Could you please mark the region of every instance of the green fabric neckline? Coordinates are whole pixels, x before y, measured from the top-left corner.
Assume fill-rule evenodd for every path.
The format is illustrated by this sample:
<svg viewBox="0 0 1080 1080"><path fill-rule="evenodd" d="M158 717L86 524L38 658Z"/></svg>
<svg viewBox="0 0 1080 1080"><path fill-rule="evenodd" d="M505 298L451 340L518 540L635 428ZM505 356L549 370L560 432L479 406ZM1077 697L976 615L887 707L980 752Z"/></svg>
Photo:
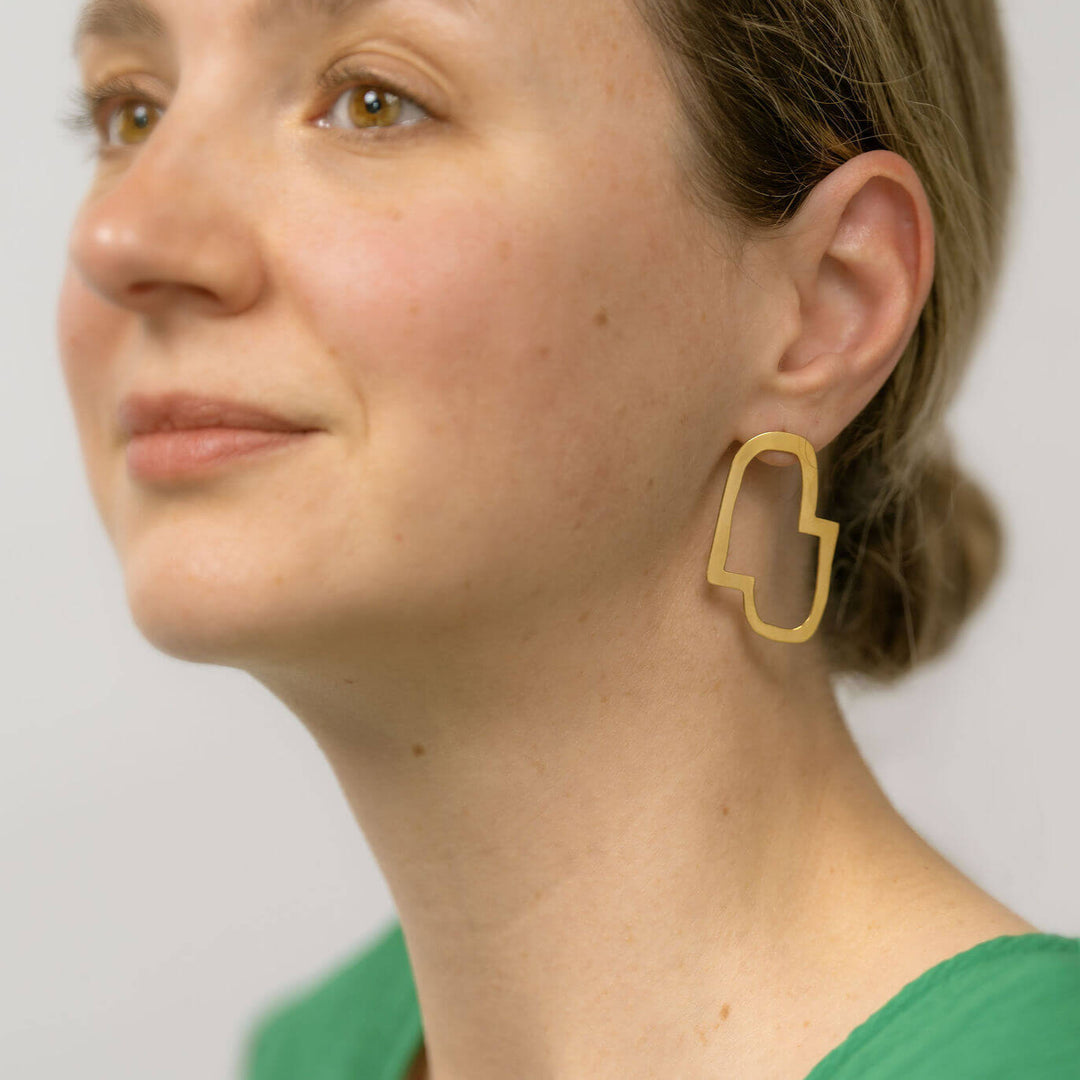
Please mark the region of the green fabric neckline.
<svg viewBox="0 0 1080 1080"><path fill-rule="evenodd" d="M1080 955L1080 937L1069 937L1052 933L1033 932L1019 935L1002 935L979 943L936 964L908 983L876 1011L851 1031L848 1036L814 1067L804 1080L827 1080L829 1074L839 1068L856 1052L872 1040L898 1015L914 1002L946 981L990 957L1006 956L1023 951L1034 953L1046 951L1071 951Z"/></svg>
<svg viewBox="0 0 1080 1080"><path fill-rule="evenodd" d="M991 957L1005 956L1022 951L1072 951L1080 955L1080 937L1070 937L1052 933L1033 932L1019 935L1002 935L979 943L938 963L913 979L864 1021L851 1030L845 1039L816 1064L803 1080L828 1080L829 1074L842 1066L847 1059L874 1038L906 1008L946 980ZM423 1039L422 1020L400 922L390 928L402 955L401 970L406 981L400 998L402 1007L393 1051L388 1057L385 1070L377 1080L401 1080L418 1053Z"/></svg>

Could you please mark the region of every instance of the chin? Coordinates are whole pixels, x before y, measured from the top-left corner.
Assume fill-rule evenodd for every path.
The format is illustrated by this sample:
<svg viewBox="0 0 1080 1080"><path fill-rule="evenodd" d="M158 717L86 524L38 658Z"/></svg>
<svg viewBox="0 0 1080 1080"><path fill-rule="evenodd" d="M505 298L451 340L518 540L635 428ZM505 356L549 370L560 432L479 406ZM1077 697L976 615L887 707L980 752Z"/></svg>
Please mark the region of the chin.
<svg viewBox="0 0 1080 1080"><path fill-rule="evenodd" d="M189 662L241 667L254 655L261 655L275 638L272 625L263 619L246 615L221 594L210 597L200 595L199 590L190 588L175 590L163 581L131 583L129 579L127 591L128 604L135 626L148 643L164 654Z"/></svg>
<svg viewBox="0 0 1080 1080"><path fill-rule="evenodd" d="M129 548L123 565L126 600L136 628L151 645L167 655L191 662L241 667L254 658L279 651L296 620L289 601L280 586L281 576L259 570L257 561L250 553L245 566L233 559L209 558L195 550L172 547L164 550L144 537L144 542Z"/></svg>

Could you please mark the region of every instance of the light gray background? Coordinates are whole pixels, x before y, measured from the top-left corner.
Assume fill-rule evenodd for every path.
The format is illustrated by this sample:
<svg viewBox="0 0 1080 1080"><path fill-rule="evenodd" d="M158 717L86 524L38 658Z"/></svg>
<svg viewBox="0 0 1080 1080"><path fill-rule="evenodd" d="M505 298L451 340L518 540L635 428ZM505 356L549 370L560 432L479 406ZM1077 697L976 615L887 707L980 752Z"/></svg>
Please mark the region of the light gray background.
<svg viewBox="0 0 1080 1080"><path fill-rule="evenodd" d="M119 567L89 496L55 343L55 310L70 224L91 174L82 147L56 123L77 72L67 53L76 0L1 4L0 310L5 337L0 429L2 626L0 981L0 1074L25 1080L177 1080L235 1076L241 1036L269 999L339 962L393 915L391 897L328 766L299 721L244 672L176 661L149 646L130 621ZM990 600L950 657L887 693L840 688L856 737L890 795L916 828L986 889L1044 930L1080 936L1080 709L1077 704L1080 603L1077 296L1080 217L1077 210L1080 7L1064 1L1008 0L1003 7L1017 87L1022 170L1010 260L992 320L951 420L962 458L999 499L1011 534L1010 564Z"/></svg>

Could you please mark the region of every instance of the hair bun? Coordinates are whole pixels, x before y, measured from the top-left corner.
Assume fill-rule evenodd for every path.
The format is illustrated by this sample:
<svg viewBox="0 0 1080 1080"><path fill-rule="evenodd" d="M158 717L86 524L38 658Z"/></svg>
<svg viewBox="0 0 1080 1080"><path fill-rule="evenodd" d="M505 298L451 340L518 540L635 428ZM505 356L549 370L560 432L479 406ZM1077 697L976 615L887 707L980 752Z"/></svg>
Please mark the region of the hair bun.
<svg viewBox="0 0 1080 1080"><path fill-rule="evenodd" d="M979 485L959 469L950 451L938 456L924 459L902 485L896 485L885 499L872 500L860 495L871 480L865 457L850 464L862 476L837 477L832 491L850 493L849 508L873 507L861 524L834 499L834 513L844 514L832 581L836 602L829 605L822 624L834 671L860 673L886 683L948 650L968 616L981 604L1001 567L1004 539L997 507Z"/></svg>

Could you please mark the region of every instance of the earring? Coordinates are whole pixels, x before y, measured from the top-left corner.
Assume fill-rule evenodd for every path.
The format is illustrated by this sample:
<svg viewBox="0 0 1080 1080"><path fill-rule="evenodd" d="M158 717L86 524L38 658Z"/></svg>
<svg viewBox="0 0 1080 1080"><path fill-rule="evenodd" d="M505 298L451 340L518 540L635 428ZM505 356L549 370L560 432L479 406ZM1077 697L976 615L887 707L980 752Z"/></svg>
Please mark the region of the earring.
<svg viewBox="0 0 1080 1080"><path fill-rule="evenodd" d="M797 643L810 639L816 631L828 599L831 570L839 527L838 522L816 517L818 487L816 454L811 443L801 435L771 430L751 438L737 452L726 481L707 570L707 580L712 584L739 589L743 593L745 614L753 631L774 641ZM809 615L803 623L793 628L780 627L763 621L758 614L754 599L756 579L751 575L735 573L725 569L734 507L746 467L755 456L766 450L788 451L799 457L802 485L798 531L819 537L817 574L814 595Z"/></svg>

